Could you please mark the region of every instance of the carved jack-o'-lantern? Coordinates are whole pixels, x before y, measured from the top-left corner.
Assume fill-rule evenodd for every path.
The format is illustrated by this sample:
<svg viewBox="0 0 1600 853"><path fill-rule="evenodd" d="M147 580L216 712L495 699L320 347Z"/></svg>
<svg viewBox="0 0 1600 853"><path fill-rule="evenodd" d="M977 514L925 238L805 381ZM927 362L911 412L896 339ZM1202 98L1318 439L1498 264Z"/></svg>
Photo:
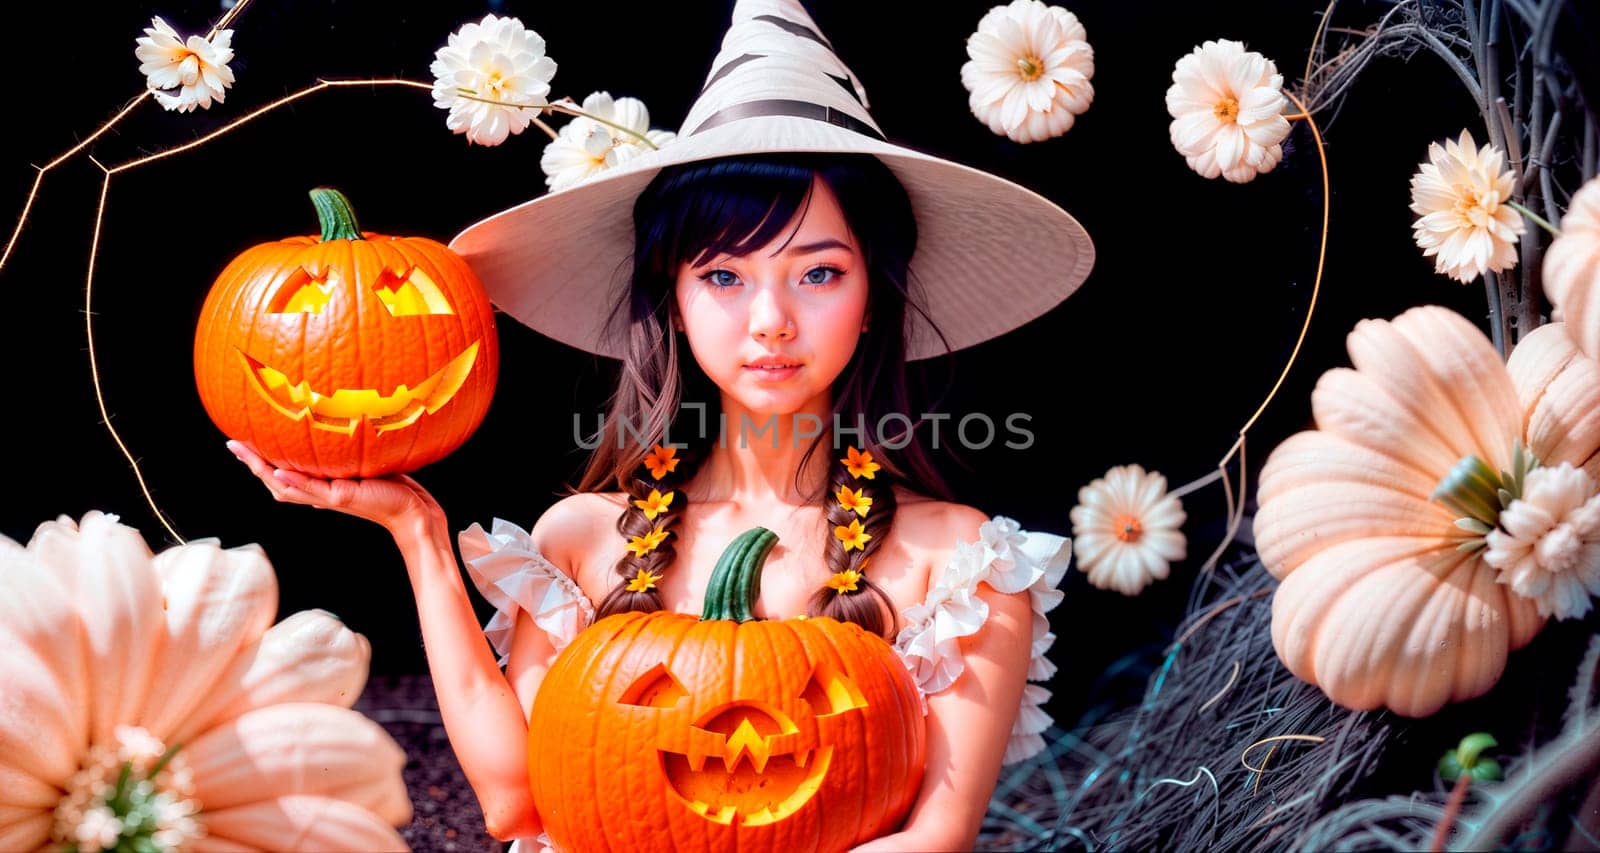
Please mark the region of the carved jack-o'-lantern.
<svg viewBox="0 0 1600 853"><path fill-rule="evenodd" d="M198 325L193 358L198 389L209 418L229 437L246 442L273 464L321 477L369 477L415 470L453 452L476 430L488 410L497 377L498 347L491 302L465 261L441 243L421 237L393 237L359 231L347 200L336 191L320 187L311 193L321 224L321 236L295 237L254 246L238 256L223 271L207 296Z"/></svg>
<svg viewBox="0 0 1600 853"><path fill-rule="evenodd" d="M533 708L529 742L530 774L536 808L547 832L562 850L615 849L647 851L679 849L817 851L843 850L897 828L920 790L924 756L922 701L906 668L885 640L854 625L825 618L754 621L750 613L762 564L777 538L770 530L754 527L728 545L707 587L704 616L666 612L613 614L586 629L558 656L542 683Z"/></svg>

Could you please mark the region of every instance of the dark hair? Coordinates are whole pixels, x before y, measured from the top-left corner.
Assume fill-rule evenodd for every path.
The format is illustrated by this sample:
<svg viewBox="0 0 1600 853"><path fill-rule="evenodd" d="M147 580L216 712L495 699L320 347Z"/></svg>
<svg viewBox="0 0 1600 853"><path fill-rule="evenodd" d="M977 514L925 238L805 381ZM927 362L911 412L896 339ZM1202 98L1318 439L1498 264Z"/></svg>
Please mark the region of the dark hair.
<svg viewBox="0 0 1600 853"><path fill-rule="evenodd" d="M775 154L704 161L665 167L634 202L635 250L631 285L610 321L613 329L625 329L625 352L617 385L578 491L596 491L613 484L630 498L616 526L625 538L674 527L688 502L680 488L670 507L652 520L632 502L692 478L715 436L700 436L683 450L677 470L658 480L643 465L647 453L667 435L684 399L709 400L705 423L719 423L718 392L691 356L680 360L680 342L672 331L676 311L675 280L681 265L725 253L740 256L770 243L809 201L815 175L832 190L863 253L868 275L867 326L852 357L833 385L833 410L837 422L857 426L864 422L862 448L884 467L872 480L856 479L836 460L823 490L807 497L820 503L830 524L825 556L832 571L860 570L885 540L896 509L892 483L898 480L921 492L947 498L948 492L914 428L890 435L875 434L884 414L912 412L904 339L906 310L924 312L912 297L909 263L918 238L911 204L902 185L883 161L865 154ZM894 608L883 591L863 578L851 593L823 586L811 600L808 612L855 622L882 636L893 624ZM644 570L659 577L675 557L672 536L644 555L626 554L616 565L619 582L599 605L598 616L661 608L657 590L628 591L628 582ZM862 525L871 536L862 549L846 551L831 531L859 517L834 498L842 484L874 499ZM800 472L831 431L824 429L802 456ZM685 417L699 422L700 412Z"/></svg>

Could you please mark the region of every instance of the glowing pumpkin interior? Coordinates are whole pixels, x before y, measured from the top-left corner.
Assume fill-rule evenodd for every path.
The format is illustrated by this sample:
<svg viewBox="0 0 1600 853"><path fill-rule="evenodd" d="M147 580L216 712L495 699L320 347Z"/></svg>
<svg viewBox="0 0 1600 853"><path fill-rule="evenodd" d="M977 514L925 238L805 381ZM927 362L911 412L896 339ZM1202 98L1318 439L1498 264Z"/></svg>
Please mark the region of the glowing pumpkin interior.
<svg viewBox="0 0 1600 853"><path fill-rule="evenodd" d="M470 375L481 344L475 340L438 370L413 382L401 382L391 389L367 388L314 389L306 380L295 381L287 372L235 348L252 380L252 387L273 409L294 420L310 419L313 428L351 435L363 419L379 433L408 426L426 413L437 411L454 396ZM441 288L418 266L398 273L383 268L370 288L390 317L449 315L456 313ZM267 306L267 315L319 314L344 290L338 272L332 268L317 276L300 267L284 280Z"/></svg>
<svg viewBox="0 0 1600 853"><path fill-rule="evenodd" d="M672 790L690 810L716 823L758 826L773 823L794 814L817 792L828 772L833 746L821 742L822 726L814 737L805 734L795 720L771 703L757 700L737 700L711 709L689 726L687 751L679 751L662 742L657 744L662 770ZM799 698L818 720L866 708L867 703L853 680L824 663L818 664ZM676 708L689 694L662 663L635 680L618 700L622 704L665 709Z"/></svg>

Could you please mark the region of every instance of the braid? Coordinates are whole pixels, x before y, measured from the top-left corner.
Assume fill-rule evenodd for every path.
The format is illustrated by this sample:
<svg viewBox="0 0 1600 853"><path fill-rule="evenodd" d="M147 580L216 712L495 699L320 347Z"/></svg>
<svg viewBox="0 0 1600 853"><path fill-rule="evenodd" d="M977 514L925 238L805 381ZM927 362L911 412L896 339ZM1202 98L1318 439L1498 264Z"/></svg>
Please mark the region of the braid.
<svg viewBox="0 0 1600 853"><path fill-rule="evenodd" d="M630 544L630 549L618 561L614 569L620 579L597 607L596 619L622 612L653 612L663 608L657 584L675 558L675 528L683 516L688 500L684 491L674 485L688 480L700 463L703 454L689 452L677 459L670 459L672 448L657 447L635 468L639 473L621 482L627 505L617 520L617 529ZM653 491L658 497L654 519L647 510ZM652 466L661 462L665 451L673 470Z"/></svg>
<svg viewBox="0 0 1600 853"><path fill-rule="evenodd" d="M892 622L893 606L887 595L867 578L867 564L882 545L891 526L896 509L896 500L892 485L873 476L878 467L869 453L859 454L852 446L848 454L832 466L828 492L821 497L829 531L824 549L824 559L833 576L810 599L807 612L811 617L822 616L857 624L870 633L886 636L886 627L883 607L887 607ZM860 530L861 547L847 546L845 537L857 538L852 524Z"/></svg>

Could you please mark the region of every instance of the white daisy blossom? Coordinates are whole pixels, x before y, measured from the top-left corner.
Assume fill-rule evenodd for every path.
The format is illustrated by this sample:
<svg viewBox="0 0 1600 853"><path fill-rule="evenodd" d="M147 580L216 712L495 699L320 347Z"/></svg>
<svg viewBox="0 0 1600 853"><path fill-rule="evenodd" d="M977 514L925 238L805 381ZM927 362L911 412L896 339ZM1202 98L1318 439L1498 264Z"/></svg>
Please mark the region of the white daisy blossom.
<svg viewBox="0 0 1600 853"><path fill-rule="evenodd" d="M546 183L551 191L559 191L583 182L650 149L636 137L580 115L562 127L557 137L546 146L541 156L540 165L546 176ZM606 91L591 93L580 106L583 112L614 123L644 136L659 148L675 139L675 133L649 129L649 113L642 101L629 97L615 99Z"/></svg>
<svg viewBox="0 0 1600 853"><path fill-rule="evenodd" d="M1497 528L1486 536L1485 561L1499 570L1498 581L1535 602L1540 615L1562 619L1583 617L1590 609L1592 595L1600 595L1600 487L1582 470L1564 462L1558 467L1536 469L1528 474L1523 494L1500 514Z"/></svg>
<svg viewBox="0 0 1600 853"><path fill-rule="evenodd" d="M1525 227L1520 215L1505 203L1512 198L1514 179L1499 149L1487 143L1479 149L1469 132L1463 129L1458 140L1447 140L1444 146L1432 142L1429 148L1429 162L1423 163L1411 181L1411 211L1421 216L1413 225L1414 239L1426 256L1434 257L1436 271L1466 284L1490 270L1499 272L1517 264L1517 242Z"/></svg>
<svg viewBox="0 0 1600 853"><path fill-rule="evenodd" d="M477 23L469 23L450 35L446 46L438 50L430 69L435 79L433 94L435 107L448 110L447 127L455 133L465 134L469 142L493 146L526 129L546 102L557 66L545 53L545 40L515 17L498 17L490 13Z"/></svg>
<svg viewBox="0 0 1600 853"><path fill-rule="evenodd" d="M145 29L145 36L137 38L135 54L141 63L139 71L146 76L148 85L157 101L166 109L186 112L198 107L209 108L212 102L223 103L225 89L233 84L234 77L227 64L234 56L230 46L232 30L223 29L210 39L194 34L185 41L160 16L152 17L152 26Z"/></svg>
<svg viewBox="0 0 1600 853"><path fill-rule="evenodd" d="M1170 562L1186 558L1186 540L1180 529L1187 517L1177 496L1167 494L1166 478L1154 470L1148 473L1139 465L1117 466L1078 491L1079 504L1070 511L1078 569L1087 573L1090 583L1101 589L1113 589L1125 595L1136 595L1152 581L1167 578Z"/></svg>
<svg viewBox="0 0 1600 853"><path fill-rule="evenodd" d="M1233 183L1245 183L1276 167L1282 158L1282 143L1291 129L1283 113L1282 77L1271 60L1256 52L1246 50L1240 41L1208 40L1177 62L1164 100L1173 120L1169 129L1172 144L1194 171L1206 178L1222 177Z"/></svg>
<svg viewBox="0 0 1600 853"><path fill-rule="evenodd" d="M1014 0L1008 5L996 6L986 13L967 42L968 61L961 68L962 85L968 90L970 111L994 132L1021 143L1035 142L1061 135L1071 128L1077 115L1089 109L1093 98L1094 55L1081 22L1070 11L1035 0Z"/></svg>

